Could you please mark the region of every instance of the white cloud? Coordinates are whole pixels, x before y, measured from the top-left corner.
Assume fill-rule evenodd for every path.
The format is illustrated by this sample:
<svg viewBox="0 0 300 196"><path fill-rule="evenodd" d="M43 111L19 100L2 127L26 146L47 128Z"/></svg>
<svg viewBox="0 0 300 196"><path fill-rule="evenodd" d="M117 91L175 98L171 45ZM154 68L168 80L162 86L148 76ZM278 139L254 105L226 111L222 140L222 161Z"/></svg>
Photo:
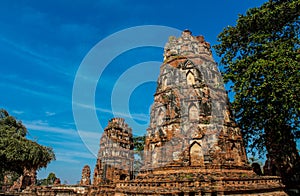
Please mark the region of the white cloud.
<svg viewBox="0 0 300 196"><path fill-rule="evenodd" d="M31 63L36 64L45 68L49 71L65 76L69 76L64 78L68 79L73 78L73 74L64 68L68 66L68 61L67 63L65 59L63 59L59 56L55 56L49 52L49 54L40 52L41 51L50 51L50 49L54 51L57 50L57 51L62 50L68 52L67 50L64 50L54 46L50 48L49 47L45 48L42 48L46 46L40 46L40 48L36 46L35 48L31 46L28 44L18 42L9 38L7 38L3 35L0 34L0 40L1 44L5 46L5 49L11 51L9 52L16 55L16 56L31 62ZM72 63L70 62L69 62L70 65Z"/></svg>
<svg viewBox="0 0 300 196"><path fill-rule="evenodd" d="M90 105L78 103L73 103L80 107L85 108L92 110L96 110L97 111L106 113L111 114L112 114L116 117L131 118L133 118L135 120L139 120L143 121L148 122L150 118L150 116L149 114L139 113L131 113L116 111L112 112L114 111L105 108L101 108Z"/></svg>
<svg viewBox="0 0 300 196"><path fill-rule="evenodd" d="M27 46L4 37L2 34L1 37L0 41L9 46L13 49L15 50L13 51L21 55L29 56L29 57L34 59L38 59L39 61L46 62L50 60L50 58L41 54L37 52L36 52Z"/></svg>
<svg viewBox="0 0 300 196"><path fill-rule="evenodd" d="M47 140L43 139L39 140L40 142L45 143L46 143L52 146L56 146L57 149L60 149L62 146L64 150L66 147L74 150L75 149L81 149L85 146L84 145L79 139L79 141L75 140L77 141L73 141L69 140L71 141L62 140L56 141L58 140Z"/></svg>
<svg viewBox="0 0 300 196"><path fill-rule="evenodd" d="M53 116L57 114L55 112L51 112L47 111L45 112L46 116Z"/></svg>
<svg viewBox="0 0 300 196"><path fill-rule="evenodd" d="M75 159L82 158L87 159L85 158L89 159L93 159L95 158L91 153L87 152L79 152L71 149L69 150L65 150L61 149L60 151L56 153L57 157L67 157ZM57 160L59 160L58 158Z"/></svg>
<svg viewBox="0 0 300 196"><path fill-rule="evenodd" d="M96 157L91 154L92 153L86 152L79 152L73 149L68 150L58 149L57 148L57 152L55 152L56 157L56 161L66 162L71 163L78 163L82 162L82 159L92 159L96 160Z"/></svg>
<svg viewBox="0 0 300 196"><path fill-rule="evenodd" d="M13 109L12 113L19 115L24 113L24 111L14 110Z"/></svg>
<svg viewBox="0 0 300 196"><path fill-rule="evenodd" d="M35 121L27 122L29 121L24 121L23 124L28 128L26 129L32 130L44 132L56 133L58 134L70 136L78 136L78 134L76 130L75 129L67 128L56 127L50 126L47 122L43 121Z"/></svg>
<svg viewBox="0 0 300 196"><path fill-rule="evenodd" d="M6 83L0 83L0 87L1 86L5 88L16 89L17 91L21 91L31 95L33 95L37 96L42 97L53 100L57 100L61 102L70 102L68 101L70 100L63 96L60 96L56 93L42 92L42 91L31 88L27 88L18 84L13 84L12 82Z"/></svg>
<svg viewBox="0 0 300 196"><path fill-rule="evenodd" d="M80 161L73 158L68 157L64 156L58 156L56 153L56 161L58 161L70 163L76 163L76 164L80 163Z"/></svg>
<svg viewBox="0 0 300 196"><path fill-rule="evenodd" d="M52 146L54 150L56 157L56 161L66 162L71 163L80 163L84 159L95 159L95 156L90 152L88 150L84 142L80 138L77 132L77 130L68 128L50 126L47 122L38 120L39 121L24 122L24 124L29 130L33 130L42 132L46 132L65 137L67 139L60 139L54 138L47 140L47 138L43 138L38 142L40 142L47 146ZM100 134L92 133L88 133L84 132L85 136L89 138L94 140L100 136ZM99 146L99 139L95 145Z"/></svg>

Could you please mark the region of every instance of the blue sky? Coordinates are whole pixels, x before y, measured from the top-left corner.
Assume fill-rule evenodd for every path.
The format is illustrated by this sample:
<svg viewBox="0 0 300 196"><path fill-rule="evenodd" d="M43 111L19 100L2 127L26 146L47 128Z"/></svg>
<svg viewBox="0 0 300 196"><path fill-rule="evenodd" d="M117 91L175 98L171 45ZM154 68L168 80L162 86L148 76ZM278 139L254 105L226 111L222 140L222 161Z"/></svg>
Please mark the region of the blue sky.
<svg viewBox="0 0 300 196"><path fill-rule="evenodd" d="M127 28L142 25L162 25L182 30L189 29L196 35L202 34L213 45L217 43L217 36L227 25L234 25L238 15L245 13L248 8L259 6L267 1L257 0L246 0L242 1L232 0L188 1L166 1L106 0L68 0L60 1L46 0L42 1L34 0L1 0L0 5L0 91L0 106L25 124L29 132L29 138L37 140L41 144L53 147L57 160L52 162L46 169L41 169L38 174L38 178L45 178L49 172L55 172L62 182L75 183L80 180L82 167L87 164L93 169L95 165L96 158L79 136L73 117L72 104L72 95L73 83L78 69L83 59L98 42L114 33ZM144 47L125 52L114 59L103 72L97 86L95 97L95 104L98 118L102 127L106 126L108 120L114 116L112 112L111 99L114 85L121 75L133 66L143 62L152 61L162 62L162 48ZM155 91L155 82L149 81L136 87L129 98L128 104L130 115L118 110L118 104L116 104L116 114L127 119L132 118L142 127L133 127L134 134L143 134L149 120L149 108L153 100L153 95ZM92 134L87 136L99 141L101 129L98 134ZM152 72L158 74L159 66ZM217 62L218 58L214 56Z"/></svg>

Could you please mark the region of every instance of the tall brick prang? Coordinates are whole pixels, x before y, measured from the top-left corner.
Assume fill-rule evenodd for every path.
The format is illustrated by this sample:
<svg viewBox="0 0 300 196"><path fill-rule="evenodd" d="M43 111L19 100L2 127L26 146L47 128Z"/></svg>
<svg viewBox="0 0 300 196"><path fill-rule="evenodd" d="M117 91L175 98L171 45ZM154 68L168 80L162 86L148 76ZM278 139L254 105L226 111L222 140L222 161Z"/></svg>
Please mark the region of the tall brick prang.
<svg viewBox="0 0 300 196"><path fill-rule="evenodd" d="M95 169L94 170L94 175L93 184L97 185L102 183L113 182L117 180L128 180L132 178L132 170L134 157L133 156L133 146L132 131L130 127L125 123L124 119L120 118L114 118L109 121L107 126L104 130L104 132L100 140L100 149L98 153L98 157Z"/></svg>
<svg viewBox="0 0 300 196"><path fill-rule="evenodd" d="M150 125L147 131L147 136L145 150L145 167L152 168L160 167L168 165L187 166L196 166L208 168L215 168L226 165L231 166L245 166L247 160L240 131L233 119L229 110L228 101L220 73L211 55L210 44L206 42L203 36L192 36L190 31L185 30L180 38L170 37L168 42L165 47L164 58L164 62L160 69L160 74L157 83L157 88L154 98L154 103L151 110L151 114Z"/></svg>

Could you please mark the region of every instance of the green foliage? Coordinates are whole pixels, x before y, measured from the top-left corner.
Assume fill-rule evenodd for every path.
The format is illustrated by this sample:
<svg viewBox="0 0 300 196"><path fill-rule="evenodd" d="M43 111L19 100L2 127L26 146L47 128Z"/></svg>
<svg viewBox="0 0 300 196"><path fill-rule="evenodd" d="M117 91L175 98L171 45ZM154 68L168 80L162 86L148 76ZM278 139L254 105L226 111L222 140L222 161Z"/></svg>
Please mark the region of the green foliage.
<svg viewBox="0 0 300 196"><path fill-rule="evenodd" d="M244 139L249 149L255 152L263 153L265 148L271 156L279 162L286 165L282 165L282 173L288 170L288 164L294 165L299 163L299 155L296 149L296 144L294 138L299 138L300 128L300 120L299 116L300 110L300 32L300 0L271 0L258 8L249 9L245 15L240 15L235 26L229 26L220 33L218 37L219 44L214 47L218 55L221 56L221 63L224 67L223 75L226 82L232 81L234 84L231 89L235 92L235 98L232 104L239 124L242 129Z"/></svg>
<svg viewBox="0 0 300 196"><path fill-rule="evenodd" d="M143 162L144 155L143 157L145 142L146 136L135 136L134 138L133 136L134 150L135 157L134 164L134 170L135 172L139 171L142 166Z"/></svg>
<svg viewBox="0 0 300 196"><path fill-rule="evenodd" d="M48 178L47 176L47 180L49 184L53 184L54 182L57 178L55 174L53 173L49 173Z"/></svg>
<svg viewBox="0 0 300 196"><path fill-rule="evenodd" d="M135 136L137 137L133 137L134 149L135 152L140 152L144 150L145 140L146 136Z"/></svg>
<svg viewBox="0 0 300 196"><path fill-rule="evenodd" d="M43 186L53 185L55 181L57 178L55 174L56 173L51 173L53 172L49 173L47 178L45 179L41 179L37 180L37 185L40 186L42 185Z"/></svg>
<svg viewBox="0 0 300 196"><path fill-rule="evenodd" d="M3 179L3 174L8 171L15 172L22 175L24 168L31 169L39 169L43 167L46 167L49 162L55 159L55 156L51 148L40 145L36 142L26 139L27 130L21 121L17 121L14 117L10 116L5 110L1 109L0 112L0 158L1 160L0 165L1 179Z"/></svg>
<svg viewBox="0 0 300 196"><path fill-rule="evenodd" d="M226 82L230 81L234 82L233 90L236 94L233 104L236 114L238 120L243 129L247 142L255 134L258 136L262 136L267 121L278 124L289 124L293 133L299 132L300 92L300 65L299 34L300 26L299 19L300 1L293 0L289 1L271 1L265 4L260 8L254 8L249 10L245 16L239 16L236 27L227 27L219 36L220 44L215 46L218 55L222 56L221 63L225 65L224 78ZM262 151L261 141L262 137L260 137L253 140L252 145Z"/></svg>

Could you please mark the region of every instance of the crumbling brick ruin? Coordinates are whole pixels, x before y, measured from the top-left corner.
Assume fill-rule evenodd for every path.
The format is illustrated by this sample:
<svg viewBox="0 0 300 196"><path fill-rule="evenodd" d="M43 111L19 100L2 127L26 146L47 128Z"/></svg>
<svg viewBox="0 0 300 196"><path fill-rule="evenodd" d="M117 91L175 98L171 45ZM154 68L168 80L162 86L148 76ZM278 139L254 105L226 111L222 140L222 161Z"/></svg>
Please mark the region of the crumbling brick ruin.
<svg viewBox="0 0 300 196"><path fill-rule="evenodd" d="M12 186L8 189L11 191L18 191L23 190L27 187L34 186L34 185L36 181L36 171L35 169L31 169L29 170L25 168L23 172L23 176L22 174L17 180L13 182L13 186Z"/></svg>
<svg viewBox="0 0 300 196"><path fill-rule="evenodd" d="M114 118L110 120L107 126L104 130L104 132L100 140L100 148L97 161L96 166L94 170L94 174L93 185L106 184L110 182L115 182L118 180L127 180L132 179L132 169L134 157L133 156L133 148L132 131L122 118Z"/></svg>
<svg viewBox="0 0 300 196"><path fill-rule="evenodd" d="M85 165L82 170L82 177L80 183L81 186L86 186L91 185L90 172L91 174L90 167L87 165Z"/></svg>

